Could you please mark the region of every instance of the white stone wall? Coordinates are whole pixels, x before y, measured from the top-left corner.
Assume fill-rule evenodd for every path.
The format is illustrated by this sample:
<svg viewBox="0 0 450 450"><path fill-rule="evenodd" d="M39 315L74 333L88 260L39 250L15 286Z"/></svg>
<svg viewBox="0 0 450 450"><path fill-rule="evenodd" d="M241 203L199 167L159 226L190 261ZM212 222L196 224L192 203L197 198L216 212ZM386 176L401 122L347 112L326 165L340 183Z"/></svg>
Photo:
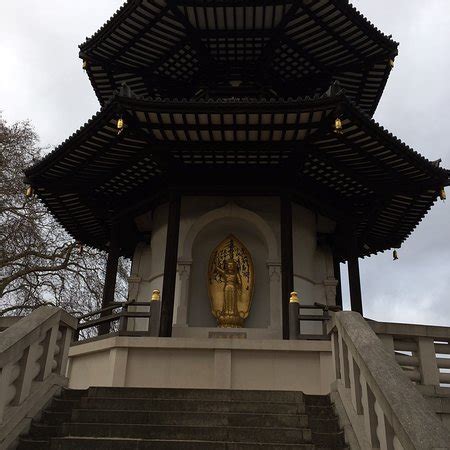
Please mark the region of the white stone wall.
<svg viewBox="0 0 450 450"><path fill-rule="evenodd" d="M114 337L71 347L69 355L70 359L68 374L70 388L84 389L90 386L181 388L288 390L302 391L307 394L328 394L333 377L331 345L330 341L309 341L305 340L289 341L231 339L201 339L133 337Z"/></svg>
<svg viewBox="0 0 450 450"><path fill-rule="evenodd" d="M334 278L333 257L331 249L324 244L318 244L318 233L323 234L332 234L334 230L335 224L331 221L301 206L293 204L293 241L294 263L294 289L298 292L301 303L310 305L316 302L331 305L336 305L336 281Z"/></svg>
<svg viewBox="0 0 450 450"><path fill-rule="evenodd" d="M244 330L248 338L281 339L281 261L279 211L279 199L275 197L183 197L181 206L180 233L178 259L178 274L175 297L174 320L174 336L187 337L208 337L211 331L217 331L215 320L211 313L206 281L208 260L213 249L231 232L246 245L252 255L255 268L255 287L252 309ZM330 249L317 245L317 233L333 233L334 224L304 208L293 205L294 268L295 286L304 304L321 303L335 304L335 281L333 277L333 261ZM135 252L130 280L130 298L139 301L150 301L152 289L162 289L167 225L168 205L161 205L146 222L153 224L149 244L140 243ZM130 327L146 327L146 319L130 321Z"/></svg>
<svg viewBox="0 0 450 450"><path fill-rule="evenodd" d="M299 205L293 204L293 239L294 261L294 289L299 293L300 305L312 305L316 302L329 305L336 305L336 288L337 282L334 278L333 257L331 249L325 244L318 242L318 234L332 234L336 225L331 221ZM322 334L322 322L300 321L300 334ZM318 314L320 310L301 310L301 315Z"/></svg>

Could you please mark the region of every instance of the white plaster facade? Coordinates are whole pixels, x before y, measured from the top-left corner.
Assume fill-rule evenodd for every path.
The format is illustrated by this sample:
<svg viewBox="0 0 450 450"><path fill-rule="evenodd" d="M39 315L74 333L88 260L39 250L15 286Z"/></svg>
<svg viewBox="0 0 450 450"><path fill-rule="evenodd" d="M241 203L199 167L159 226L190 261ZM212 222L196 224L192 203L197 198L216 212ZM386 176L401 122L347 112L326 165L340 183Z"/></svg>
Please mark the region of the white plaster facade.
<svg viewBox="0 0 450 450"><path fill-rule="evenodd" d="M280 205L277 197L187 197L182 198L179 236L178 275L176 286L173 328L173 336L207 338L218 331L215 320L211 313L206 281L208 260L214 247L232 232L251 252L255 267L255 289L251 312L244 329L226 331L243 334L249 339L282 339L281 290ZM294 279L294 287L299 293L303 305L318 302L331 305L335 304L336 282L334 275L332 254L329 248L318 244L318 233L331 234L334 230L334 223L301 206L293 205ZM157 207L153 214L142 215L138 221L138 226L146 223L150 237L148 244L141 243L135 251L129 285L129 299L141 302L150 301L152 289L162 290L167 226L168 204ZM320 325L304 322L302 330L306 333L314 333ZM145 319L130 320L130 328L146 327Z"/></svg>

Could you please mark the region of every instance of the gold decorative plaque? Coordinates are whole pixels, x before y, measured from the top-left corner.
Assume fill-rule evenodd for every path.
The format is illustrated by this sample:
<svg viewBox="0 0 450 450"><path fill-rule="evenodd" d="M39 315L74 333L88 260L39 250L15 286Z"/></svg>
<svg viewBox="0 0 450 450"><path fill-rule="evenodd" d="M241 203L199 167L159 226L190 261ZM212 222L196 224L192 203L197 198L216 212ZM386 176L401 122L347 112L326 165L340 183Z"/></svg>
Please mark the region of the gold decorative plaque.
<svg viewBox="0 0 450 450"><path fill-rule="evenodd" d="M210 257L208 269L208 291L211 303L212 314L216 317L219 327L234 328L243 327L245 320L248 316L250 311L254 288L254 269L252 260L249 250L235 236L229 235L226 239L221 242L213 251Z"/></svg>

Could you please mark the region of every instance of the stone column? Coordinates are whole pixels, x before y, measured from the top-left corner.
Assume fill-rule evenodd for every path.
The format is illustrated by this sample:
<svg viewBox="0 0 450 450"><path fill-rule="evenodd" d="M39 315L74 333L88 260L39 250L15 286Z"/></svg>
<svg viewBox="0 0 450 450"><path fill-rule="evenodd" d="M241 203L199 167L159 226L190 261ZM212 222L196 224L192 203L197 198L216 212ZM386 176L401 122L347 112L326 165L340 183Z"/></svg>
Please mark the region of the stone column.
<svg viewBox="0 0 450 450"><path fill-rule="evenodd" d="M273 330L277 335L277 337L282 338L282 324L281 297L282 293L281 288L281 263L269 261L267 264L269 275L269 291L270 319L269 328Z"/></svg>
<svg viewBox="0 0 450 450"><path fill-rule="evenodd" d="M114 302L117 274L118 266L118 262L120 255L119 232L117 222L112 225L109 245L104 287L103 291L102 308L106 308L109 304ZM107 323L103 324L100 324L98 328L99 332L99 335L108 334L110 330L110 325ZM110 311L105 311L100 314L100 317L109 315Z"/></svg>
<svg viewBox="0 0 450 450"><path fill-rule="evenodd" d="M353 254L348 260L348 268L349 282L350 292L351 306L352 310L359 313L363 316L362 298L360 278L359 259L357 255Z"/></svg>
<svg viewBox="0 0 450 450"><path fill-rule="evenodd" d="M178 265L177 270L179 278L180 285L179 294L179 304L177 309L176 318L176 326L187 326L188 315L188 309L190 285L190 277L192 264L192 260L188 261L178 261Z"/></svg>
<svg viewBox="0 0 450 450"><path fill-rule="evenodd" d="M281 240L282 284L282 294L281 299L282 309L283 339L289 339L289 300L290 294L294 289L293 256L293 240L292 217L292 205L290 197L287 195L282 195L280 199L280 218Z"/></svg>
<svg viewBox="0 0 450 450"><path fill-rule="evenodd" d="M166 244L162 296L160 332L160 337L170 337L172 333L173 316L176 281L177 263L179 236L181 199L179 193L173 193L172 192L169 207Z"/></svg>

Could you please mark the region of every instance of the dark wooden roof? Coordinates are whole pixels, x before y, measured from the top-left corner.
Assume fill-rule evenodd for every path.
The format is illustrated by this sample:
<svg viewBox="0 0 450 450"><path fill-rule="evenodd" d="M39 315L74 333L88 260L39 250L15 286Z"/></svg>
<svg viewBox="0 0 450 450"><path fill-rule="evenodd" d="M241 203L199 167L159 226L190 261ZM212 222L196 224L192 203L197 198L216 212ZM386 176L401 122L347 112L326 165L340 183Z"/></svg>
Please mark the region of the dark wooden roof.
<svg viewBox="0 0 450 450"><path fill-rule="evenodd" d="M254 100L186 101L155 99L146 101L126 96L116 96L91 120L54 151L26 172L27 178L48 208L73 237L93 246L104 248L108 241L111 216L137 214L139 210L151 209L152 200L163 199L169 188L179 188L185 194L213 194L217 191L251 193L270 195L289 190L294 198L309 207L342 223L350 223L356 226L361 255L367 255L400 245L418 224L435 201L441 187L448 184L449 172L422 157L386 131L361 111L341 91L315 98L261 101ZM343 134L337 134L332 129L337 115L343 120ZM118 117L124 118L125 127L118 136L116 125Z"/></svg>
<svg viewBox="0 0 450 450"><path fill-rule="evenodd" d="M243 87L256 89L259 96L276 94L280 97L322 94L333 81L339 81L349 97L367 114L372 115L379 101L391 69L390 61L397 55L397 43L383 34L369 22L346 0L210 0L129 0L97 33L80 46L80 56L87 61L87 72L102 106L125 81L139 96L191 98L204 92L213 97L216 87L239 83Z"/></svg>

